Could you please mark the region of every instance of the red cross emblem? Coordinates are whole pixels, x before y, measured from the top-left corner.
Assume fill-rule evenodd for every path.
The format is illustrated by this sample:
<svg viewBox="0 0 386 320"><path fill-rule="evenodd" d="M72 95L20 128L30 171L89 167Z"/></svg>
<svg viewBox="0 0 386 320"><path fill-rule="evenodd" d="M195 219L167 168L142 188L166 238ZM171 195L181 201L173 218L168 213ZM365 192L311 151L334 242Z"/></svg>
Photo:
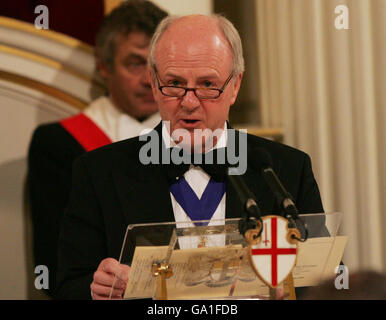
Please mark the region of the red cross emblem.
<svg viewBox="0 0 386 320"><path fill-rule="evenodd" d="M287 241L288 227L288 222L286 219L279 216L267 216L262 218L264 225L264 235L261 242L256 245L252 245L250 251L252 264L261 279L271 287L277 287L281 282L285 280L294 267L296 262L297 244L292 244Z"/></svg>

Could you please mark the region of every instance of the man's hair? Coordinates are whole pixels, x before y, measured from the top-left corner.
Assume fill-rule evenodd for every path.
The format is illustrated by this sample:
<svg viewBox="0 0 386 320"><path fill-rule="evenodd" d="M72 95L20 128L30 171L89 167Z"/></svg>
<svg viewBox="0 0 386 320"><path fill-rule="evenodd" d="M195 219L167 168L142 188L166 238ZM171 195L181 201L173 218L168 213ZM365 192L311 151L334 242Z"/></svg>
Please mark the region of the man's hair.
<svg viewBox="0 0 386 320"><path fill-rule="evenodd" d="M234 26L228 19L221 15L217 14L213 14L209 16L217 22L220 29L223 33L231 48L233 64L232 65L232 71L233 75L237 75L244 72L245 67L244 62L242 45L239 33ZM165 18L161 21L156 30L152 38L150 45L150 53L148 59L149 65L154 71L156 70L155 51L157 44L159 40L162 36L165 31L177 20L181 18L181 16L173 15Z"/></svg>
<svg viewBox="0 0 386 320"><path fill-rule="evenodd" d="M105 18L97 34L95 48L96 59L112 70L114 66L114 58L116 50L116 44L118 36L126 36L132 32L143 32L151 38L157 26L161 20L167 16L168 13L148 1L142 1L136 0L134 1L127 1L116 8Z"/></svg>

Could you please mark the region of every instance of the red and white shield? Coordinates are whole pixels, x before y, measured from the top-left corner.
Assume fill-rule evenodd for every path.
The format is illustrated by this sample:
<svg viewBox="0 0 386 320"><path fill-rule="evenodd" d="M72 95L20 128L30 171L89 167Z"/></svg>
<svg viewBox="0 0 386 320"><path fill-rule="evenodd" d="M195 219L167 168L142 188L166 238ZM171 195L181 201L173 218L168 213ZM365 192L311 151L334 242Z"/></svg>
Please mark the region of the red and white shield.
<svg viewBox="0 0 386 320"><path fill-rule="evenodd" d="M285 280L292 270L296 263L297 248L297 244L292 244L287 240L288 228L288 222L285 218L278 216L267 216L262 218L264 228L261 237L261 241L256 245L250 245L250 255L252 265L259 276L266 284L273 288L277 287L279 285Z"/></svg>

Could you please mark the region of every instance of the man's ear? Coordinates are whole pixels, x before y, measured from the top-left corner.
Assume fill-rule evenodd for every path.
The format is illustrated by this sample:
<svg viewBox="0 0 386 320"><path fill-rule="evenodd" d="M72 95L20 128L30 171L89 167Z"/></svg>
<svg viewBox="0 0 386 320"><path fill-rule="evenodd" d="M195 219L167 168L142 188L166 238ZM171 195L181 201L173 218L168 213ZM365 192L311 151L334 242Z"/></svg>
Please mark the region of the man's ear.
<svg viewBox="0 0 386 320"><path fill-rule="evenodd" d="M243 78L243 73L239 73L241 74L237 75L231 83L232 85L232 94L231 98L230 105L232 105L235 103L239 90L241 86L242 76Z"/></svg>

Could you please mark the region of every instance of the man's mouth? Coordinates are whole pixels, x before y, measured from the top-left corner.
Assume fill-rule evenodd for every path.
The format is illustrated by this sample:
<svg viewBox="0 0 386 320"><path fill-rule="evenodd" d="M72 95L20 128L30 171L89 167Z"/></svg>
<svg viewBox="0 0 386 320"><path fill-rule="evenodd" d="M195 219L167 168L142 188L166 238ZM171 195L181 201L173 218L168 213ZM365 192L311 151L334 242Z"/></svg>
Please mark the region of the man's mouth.
<svg viewBox="0 0 386 320"><path fill-rule="evenodd" d="M181 119L181 124L182 122L183 127L188 128L194 128L198 126L199 125L201 121L197 119Z"/></svg>

